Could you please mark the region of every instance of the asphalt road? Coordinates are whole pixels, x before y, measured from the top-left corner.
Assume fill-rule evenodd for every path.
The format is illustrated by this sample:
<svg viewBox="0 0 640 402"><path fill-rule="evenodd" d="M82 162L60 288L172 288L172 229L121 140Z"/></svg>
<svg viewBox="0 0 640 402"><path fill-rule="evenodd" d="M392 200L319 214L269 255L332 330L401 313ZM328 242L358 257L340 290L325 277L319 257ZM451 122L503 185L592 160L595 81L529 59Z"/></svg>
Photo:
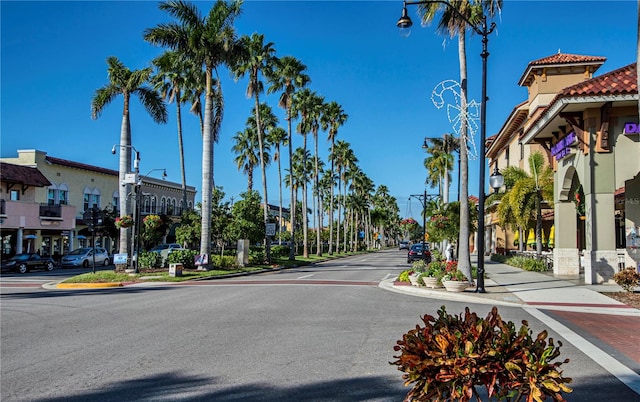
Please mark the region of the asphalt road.
<svg viewBox="0 0 640 402"><path fill-rule="evenodd" d="M377 287L377 283L406 269L406 251L390 250L323 263L313 266L225 280L206 281L183 285L82 290L48 290L37 287L1 287L0 320L1 349L0 400L6 401L401 401L406 394L400 372L388 362L394 360L393 347L402 334L414 327L425 313L434 314L442 304L451 313L461 313L466 305L389 292ZM566 376L574 378L574 393L565 395L567 401L638 401L637 396L572 345L564 343L561 356L572 360L564 366ZM545 329L541 323L518 307L499 307L503 319L517 322L526 319L535 333ZM491 305L469 305L482 317L491 309ZM557 334L549 333L555 339L561 339Z"/></svg>

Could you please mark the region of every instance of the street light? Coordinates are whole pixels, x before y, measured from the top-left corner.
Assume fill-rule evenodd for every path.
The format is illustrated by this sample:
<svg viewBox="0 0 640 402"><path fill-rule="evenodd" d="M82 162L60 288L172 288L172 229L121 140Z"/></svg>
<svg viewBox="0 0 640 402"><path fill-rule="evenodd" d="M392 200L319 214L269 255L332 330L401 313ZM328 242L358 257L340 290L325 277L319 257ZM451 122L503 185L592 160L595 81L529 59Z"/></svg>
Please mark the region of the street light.
<svg viewBox="0 0 640 402"><path fill-rule="evenodd" d="M479 26L472 23L453 6L448 1L440 0L427 0L423 1L403 1L403 7L402 14L397 23L402 35L407 37L413 24L407 12L407 5L431 4L436 3L442 4L449 8L456 16L466 22L469 27L473 29L476 33L482 36L482 90L480 123L481 123L480 145L482 150L482 156L479 160L479 206L478 229L478 254L477 281L476 292L481 293L485 293L484 284L484 261L485 239L484 210L485 196L484 191L485 183L485 153L486 131L486 106L487 96L486 91L487 71L487 60L489 53L487 49L488 45L488 35L492 33L496 25L492 22L490 26L487 25L486 15L483 14ZM467 200L459 200L463 203Z"/></svg>
<svg viewBox="0 0 640 402"><path fill-rule="evenodd" d="M409 196L409 199L414 198L420 201L422 207L423 223L422 246L423 258L425 254L426 227L426 217L427 201L430 199L437 198L437 195L429 195L425 189L423 194L413 194Z"/></svg>
<svg viewBox="0 0 640 402"><path fill-rule="evenodd" d="M141 216L142 198L150 194L145 195L141 190L141 187L143 183L143 179L147 178L152 172L162 170L163 172L162 179L165 181L167 176L165 168L157 168L151 170L145 175L139 177L135 185L135 194L134 199L136 203L135 215L134 222L134 239L133 243L135 247L132 252L135 257L135 260L133 268L138 272L138 265L137 261L140 248L140 229L142 225ZM131 261L134 261L133 257Z"/></svg>
<svg viewBox="0 0 640 402"><path fill-rule="evenodd" d="M128 148L135 152L134 167L134 173L126 172L125 173L120 184L124 188L127 184L131 184L137 186L139 178L140 153L134 146L127 144L124 145L114 144L111 151L115 156L117 148ZM136 219L133 220L131 247L132 257L130 261L130 268L131 268L137 271L136 265L134 261L135 239L136 227ZM127 210L126 205L126 200L124 201L125 208L120 208L120 216L126 215ZM134 196L134 202L136 202L133 207L133 211L137 210L137 200ZM122 207L122 200L121 205Z"/></svg>
<svg viewBox="0 0 640 402"><path fill-rule="evenodd" d="M490 187L494 188L494 193L498 193L499 189L504 185L504 176L499 172L497 164L494 167L494 171L490 177Z"/></svg>

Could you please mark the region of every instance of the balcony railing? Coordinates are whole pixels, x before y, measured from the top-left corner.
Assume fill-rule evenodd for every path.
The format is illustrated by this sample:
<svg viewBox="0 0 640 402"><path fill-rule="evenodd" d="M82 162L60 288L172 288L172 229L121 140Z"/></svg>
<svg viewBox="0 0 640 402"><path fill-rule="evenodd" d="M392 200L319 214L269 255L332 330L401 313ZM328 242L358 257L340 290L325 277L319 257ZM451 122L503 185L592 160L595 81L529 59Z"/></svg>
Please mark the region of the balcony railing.
<svg viewBox="0 0 640 402"><path fill-rule="evenodd" d="M40 204L39 211L39 215L41 219L62 219L62 209L60 204L56 205Z"/></svg>

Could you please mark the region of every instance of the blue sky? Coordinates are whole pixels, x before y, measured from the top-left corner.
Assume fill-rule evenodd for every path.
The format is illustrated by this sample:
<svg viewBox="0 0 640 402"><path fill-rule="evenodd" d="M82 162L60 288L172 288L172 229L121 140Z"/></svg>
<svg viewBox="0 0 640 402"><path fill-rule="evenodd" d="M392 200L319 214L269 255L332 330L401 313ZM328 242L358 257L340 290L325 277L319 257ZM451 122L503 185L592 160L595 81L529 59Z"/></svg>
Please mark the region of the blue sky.
<svg viewBox="0 0 640 402"><path fill-rule="evenodd" d="M439 82L459 79L457 40L438 35L434 26L420 27L416 6L407 8L415 23L410 37L401 38L395 25L401 13L402 0L388 1L246 1L236 25L239 34L262 33L274 46L278 56L292 55L307 65L311 83L308 87L329 101L337 101L350 117L337 136L350 143L364 172L378 185L386 185L397 200L402 216L420 217L420 205L408 195L424 192L423 139L453 132L445 111L434 106L430 95ZM143 30L171 20L155 1L14 2L1 0L1 157L16 157L18 149L38 149L56 157L118 170L118 159L109 151L119 140L122 98L115 99L97 120L92 120L90 106L94 91L107 83L107 57L116 56L130 69L145 68L162 50L143 41ZM527 99L527 90L516 85L528 62L560 52L607 57L597 75L635 62L637 38L637 1L525 1L505 0L489 42L488 76L487 137L497 132L515 105ZM215 183L236 200L246 190L247 178L235 167L232 137L244 128L254 101L245 97L246 79L235 82L225 69L222 73L226 107L220 142L215 145ZM132 143L141 155L140 173L165 167L170 181L180 182L175 105L169 105L169 124L157 126L134 98L131 109ZM188 184L201 188L201 141L197 119L184 109L183 122ZM467 56L470 97L480 102L481 80L481 38L474 34L467 39ZM279 203L276 164L268 168L269 203ZM478 159L470 161L470 194L478 195ZM285 126L284 112L278 108L276 96L264 97ZM320 157L326 160L330 148L324 132L320 134ZM212 1L196 1L202 13L209 11ZM453 172L452 199L457 193L457 172ZM255 174L254 189L261 190L259 169ZM294 135L294 147L302 146L302 136ZM288 206L290 196L285 188L283 203Z"/></svg>

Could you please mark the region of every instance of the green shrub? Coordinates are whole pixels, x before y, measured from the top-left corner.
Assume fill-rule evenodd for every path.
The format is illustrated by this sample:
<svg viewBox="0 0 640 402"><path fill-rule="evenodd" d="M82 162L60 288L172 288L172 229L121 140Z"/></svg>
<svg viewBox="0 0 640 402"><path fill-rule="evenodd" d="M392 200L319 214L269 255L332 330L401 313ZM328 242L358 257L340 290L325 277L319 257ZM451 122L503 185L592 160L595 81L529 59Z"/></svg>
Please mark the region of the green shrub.
<svg viewBox="0 0 640 402"><path fill-rule="evenodd" d="M218 267L224 269L232 268L236 267L236 257L234 256L222 256L216 255L211 257L210 262L212 266Z"/></svg>
<svg viewBox="0 0 640 402"><path fill-rule="evenodd" d="M615 282L627 292L633 292L635 287L638 287L640 284L640 274L635 268L630 266L619 272L615 274L613 278Z"/></svg>
<svg viewBox="0 0 640 402"><path fill-rule="evenodd" d="M162 258L160 253L152 252L144 252L139 255L138 264L139 268L160 268L162 264Z"/></svg>
<svg viewBox="0 0 640 402"><path fill-rule="evenodd" d="M412 270L419 273L423 273L427 271L427 265L425 261L421 259L421 260L414 261L412 264Z"/></svg>
<svg viewBox="0 0 640 402"><path fill-rule="evenodd" d="M265 264L266 262L266 258L264 249L261 247L251 247L249 253L249 263L252 264L256 265Z"/></svg>
<svg viewBox="0 0 640 402"><path fill-rule="evenodd" d="M492 261L503 263L506 262L508 258L504 255L498 254L492 254L490 258L491 262Z"/></svg>
<svg viewBox="0 0 640 402"><path fill-rule="evenodd" d="M434 248L435 249L431 250L432 261L440 261L445 259L442 254L439 250Z"/></svg>
<svg viewBox="0 0 640 402"><path fill-rule="evenodd" d="M275 245L270 248L271 256L274 257L283 257L288 256L290 251L290 247L289 246Z"/></svg>
<svg viewBox="0 0 640 402"><path fill-rule="evenodd" d="M527 258L523 263L522 268L523 269L528 271L543 272L547 270L546 264L543 261L531 258Z"/></svg>
<svg viewBox="0 0 640 402"><path fill-rule="evenodd" d="M195 268L195 256L199 253L194 250L177 250L168 254L166 263L168 264L175 263L182 264L184 269L191 269Z"/></svg>
<svg viewBox="0 0 640 402"><path fill-rule="evenodd" d="M529 260L528 258L521 256L515 256L508 258L505 262L509 265L514 266L519 268L523 268L524 265L527 260Z"/></svg>
<svg viewBox="0 0 640 402"><path fill-rule="evenodd" d="M451 316L442 305L436 318L430 315L423 316L424 327L417 326L405 334L393 349L400 354L390 364L396 365L407 385L413 386L404 400L419 401L453 401L468 402L472 397L481 400L475 386L484 386L490 399L518 401L527 396L526 400L542 401L549 397L556 401L564 401L561 392L573 392L566 384L571 383L571 378L563 378L559 366L570 361L551 362L560 355L561 341L556 348L552 337L547 340L547 331L542 331L534 338L527 322L523 321L518 331L513 323L503 321L495 306L485 319L480 318L467 307L464 315Z"/></svg>

